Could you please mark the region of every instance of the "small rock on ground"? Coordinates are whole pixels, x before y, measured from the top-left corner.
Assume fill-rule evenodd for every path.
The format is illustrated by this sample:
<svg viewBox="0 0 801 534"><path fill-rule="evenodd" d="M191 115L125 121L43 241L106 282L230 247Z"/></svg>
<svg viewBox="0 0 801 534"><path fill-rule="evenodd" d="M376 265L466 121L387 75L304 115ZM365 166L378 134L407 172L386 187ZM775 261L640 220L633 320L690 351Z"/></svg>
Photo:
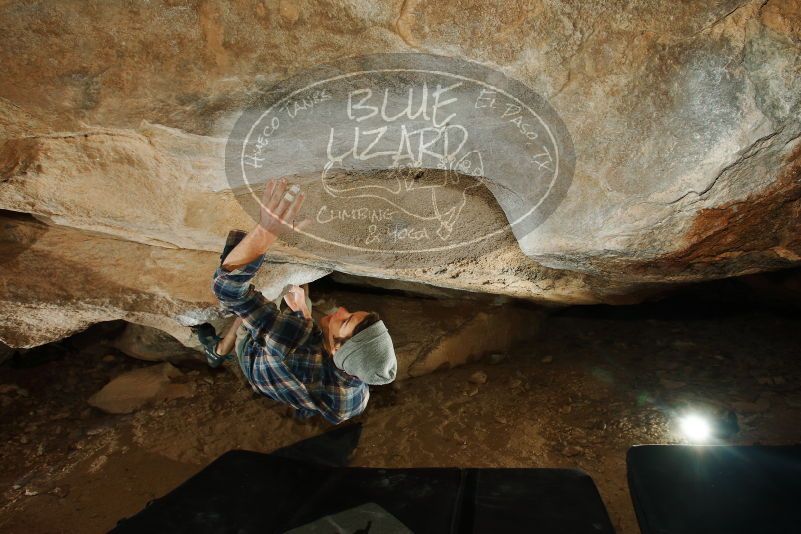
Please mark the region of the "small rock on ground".
<svg viewBox="0 0 801 534"><path fill-rule="evenodd" d="M482 371L477 371L471 375L468 381L475 384L485 384L488 379L486 372Z"/></svg>
<svg viewBox="0 0 801 534"><path fill-rule="evenodd" d="M169 363L165 363L144 368L137 369L123 374L114 379L87 400L90 405L108 413L118 414L131 413L147 405L170 399L192 396L195 392L194 383L179 383L175 381L183 377L183 373Z"/></svg>

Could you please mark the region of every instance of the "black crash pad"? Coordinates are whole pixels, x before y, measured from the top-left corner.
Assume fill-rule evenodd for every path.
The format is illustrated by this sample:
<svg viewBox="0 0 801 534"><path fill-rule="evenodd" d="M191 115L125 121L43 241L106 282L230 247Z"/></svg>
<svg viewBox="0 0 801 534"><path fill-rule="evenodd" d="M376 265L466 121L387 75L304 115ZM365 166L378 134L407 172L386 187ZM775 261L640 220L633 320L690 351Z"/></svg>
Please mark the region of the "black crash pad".
<svg viewBox="0 0 801 534"><path fill-rule="evenodd" d="M240 451L229 451L167 495L150 503L142 512L117 524L114 533L147 532L235 533L240 534L290 531L294 534L347 532L352 533L427 533L518 532L596 534L613 532L606 510L590 477L580 471L559 469L474 469L440 468L390 469L347 467L320 460L338 456L320 455L314 441L308 441L268 454ZM334 433L334 443L346 443L347 435Z"/></svg>
<svg viewBox="0 0 801 534"><path fill-rule="evenodd" d="M704 446L651 445L632 447L627 453L627 466L630 491L642 534L772 534L801 532L801 446Z"/></svg>

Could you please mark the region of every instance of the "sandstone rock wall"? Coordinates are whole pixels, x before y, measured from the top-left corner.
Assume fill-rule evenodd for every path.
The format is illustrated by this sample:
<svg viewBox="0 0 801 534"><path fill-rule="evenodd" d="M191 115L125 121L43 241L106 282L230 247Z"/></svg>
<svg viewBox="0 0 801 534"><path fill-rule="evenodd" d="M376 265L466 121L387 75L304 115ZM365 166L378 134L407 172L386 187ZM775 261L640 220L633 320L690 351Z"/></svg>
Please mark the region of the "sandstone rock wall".
<svg viewBox="0 0 801 534"><path fill-rule="evenodd" d="M207 283L228 228L248 228L252 220L223 175L221 153L236 116L274 83L318 63L376 52L424 52L476 61L522 82L552 104L570 132L576 151L575 173L565 200L537 230L520 239L508 232L495 241L444 258L441 266L421 268L398 261L378 265L316 256L285 242L271 251L268 286L309 282L334 271L412 287L416 284L559 304L632 302L672 284L779 269L801 263L801 3L796 0L686 2L643 0L632 2L444 2L400 1L359 2L296 0L103 3L6 0L0 10L0 209L29 214L39 220L4 218L0 340L12 346L29 346L54 340L98 321L120 318L162 329L187 340L186 324L218 316ZM504 217L491 197L474 204L487 217Z"/></svg>

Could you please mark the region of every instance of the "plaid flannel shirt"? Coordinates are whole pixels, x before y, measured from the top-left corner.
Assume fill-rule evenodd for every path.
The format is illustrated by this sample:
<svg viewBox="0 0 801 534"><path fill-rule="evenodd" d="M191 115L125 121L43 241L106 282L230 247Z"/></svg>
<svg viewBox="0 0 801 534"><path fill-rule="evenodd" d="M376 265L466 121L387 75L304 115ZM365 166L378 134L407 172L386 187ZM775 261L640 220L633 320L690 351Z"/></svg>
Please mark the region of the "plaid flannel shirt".
<svg viewBox="0 0 801 534"><path fill-rule="evenodd" d="M300 311L281 312L274 302L267 300L250 282L264 261L264 254L247 265L229 272L222 269L222 262L247 233L241 230L231 230L228 235L220 263L213 276L213 291L223 308L241 317L248 333L237 356L244 374L255 390L277 401L291 405L298 410L298 417L309 417L318 413L334 425L364 412L369 398L369 387L362 381L345 373L334 365L333 358L323 347L323 332L312 319L306 319Z"/></svg>

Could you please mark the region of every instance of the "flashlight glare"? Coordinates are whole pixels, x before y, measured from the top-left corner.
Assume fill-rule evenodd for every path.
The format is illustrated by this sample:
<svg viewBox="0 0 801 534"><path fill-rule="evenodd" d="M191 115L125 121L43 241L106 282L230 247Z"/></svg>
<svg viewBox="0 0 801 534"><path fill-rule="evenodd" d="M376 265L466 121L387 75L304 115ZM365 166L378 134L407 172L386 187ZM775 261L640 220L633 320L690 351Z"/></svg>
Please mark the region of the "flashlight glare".
<svg viewBox="0 0 801 534"><path fill-rule="evenodd" d="M710 434L710 426L707 420L698 415L687 415L680 420L681 429L684 434L690 441L697 442L706 441Z"/></svg>

